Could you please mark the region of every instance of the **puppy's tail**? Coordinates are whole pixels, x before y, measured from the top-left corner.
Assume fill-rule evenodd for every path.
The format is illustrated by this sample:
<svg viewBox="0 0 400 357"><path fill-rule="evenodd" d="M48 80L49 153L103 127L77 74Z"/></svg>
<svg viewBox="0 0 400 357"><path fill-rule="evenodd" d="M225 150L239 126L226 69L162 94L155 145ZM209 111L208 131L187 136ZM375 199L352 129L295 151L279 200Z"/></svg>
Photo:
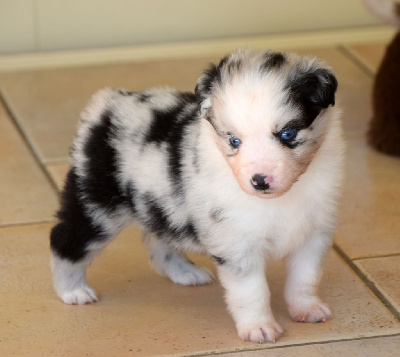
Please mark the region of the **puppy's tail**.
<svg viewBox="0 0 400 357"><path fill-rule="evenodd" d="M363 0L364 3L369 10L379 18L386 23L400 27L400 3L393 0Z"/></svg>

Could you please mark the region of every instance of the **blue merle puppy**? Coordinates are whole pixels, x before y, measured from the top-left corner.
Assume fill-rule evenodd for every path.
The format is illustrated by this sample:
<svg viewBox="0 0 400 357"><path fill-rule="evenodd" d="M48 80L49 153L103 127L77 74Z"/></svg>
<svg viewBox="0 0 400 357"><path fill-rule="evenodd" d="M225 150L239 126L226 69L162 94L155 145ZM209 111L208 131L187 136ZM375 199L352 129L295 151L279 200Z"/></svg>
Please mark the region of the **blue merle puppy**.
<svg viewBox="0 0 400 357"><path fill-rule="evenodd" d="M152 267L160 274L169 277L173 282L185 285L209 284L214 277L209 270L194 265L184 256L185 251L207 254L214 258L220 280L226 291L226 301L241 338L255 342L275 341L283 331L271 312L269 288L264 274L267 257L281 258L287 256L287 277L285 296L290 316L296 321L319 322L331 317L330 309L317 295L323 257L331 245L336 219L336 204L342 180L343 142L338 110L334 106L337 81L331 69L317 60L268 51L237 50L206 70L199 79L194 94L170 89L154 89L142 92L108 89L98 91L82 114L71 152L71 166L62 196L61 208L58 213L59 222L51 231L52 269L55 290L66 304L84 304L97 301L96 292L86 283L85 272L93 258L128 225L139 224Z"/></svg>

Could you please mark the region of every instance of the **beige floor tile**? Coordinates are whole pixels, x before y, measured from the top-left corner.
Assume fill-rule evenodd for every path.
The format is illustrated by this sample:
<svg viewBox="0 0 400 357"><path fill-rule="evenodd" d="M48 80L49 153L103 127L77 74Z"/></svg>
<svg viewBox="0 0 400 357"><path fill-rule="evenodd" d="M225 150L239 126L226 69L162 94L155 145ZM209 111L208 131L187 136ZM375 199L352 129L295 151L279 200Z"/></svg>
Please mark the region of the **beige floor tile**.
<svg viewBox="0 0 400 357"><path fill-rule="evenodd" d="M290 347L276 349L265 351L266 350L223 354L220 356L227 357L297 357L301 356L314 357L335 357L340 356L363 357L393 357L397 355L400 350L400 336L395 336L391 337L387 337L349 341L314 345Z"/></svg>
<svg viewBox="0 0 400 357"><path fill-rule="evenodd" d="M398 311L400 314L400 256L395 256L391 257L383 257L379 258L363 259L355 262L357 265L386 297Z"/></svg>
<svg viewBox="0 0 400 357"><path fill-rule="evenodd" d="M280 265L272 266L269 272L275 315L286 331L286 336L274 345L255 345L240 341L236 335L233 322L226 311L222 290L219 283L201 287L185 287L176 285L153 272L148 266L146 257L136 229L125 230L103 253L93 264L88 273L88 281L100 293L101 302L92 305L80 306L65 306L56 296L51 287L49 266L48 235L50 224L0 228L0 263L2 271L0 278L0 304L2 319L0 326L0 349L3 356L133 356L144 356L177 353L185 354L212 351L228 352L238 349L268 348L288 345L386 335L400 333L400 325L386 309L332 251L329 255L326 264L325 275L321 288L322 296L331 306L335 315L334 320L318 324L303 324L290 321L281 297L283 270ZM194 261L214 270L210 260L205 257L193 257Z"/></svg>
<svg viewBox="0 0 400 357"><path fill-rule="evenodd" d="M16 130L9 117L6 113L3 106L0 105L0 225L32 222L49 221L52 217L56 207L57 199L56 194L40 169Z"/></svg>
<svg viewBox="0 0 400 357"><path fill-rule="evenodd" d="M69 168L69 164L50 164L46 166L49 172L59 191L61 191L64 185L66 176Z"/></svg>
<svg viewBox="0 0 400 357"><path fill-rule="evenodd" d="M377 152L367 147L363 139L353 139L348 142L347 151L346 178L344 187L338 228L336 238L336 242L345 253L351 258L369 257L394 254L400 253L400 168L400 158L390 157Z"/></svg>
<svg viewBox="0 0 400 357"><path fill-rule="evenodd" d="M41 155L42 160L47 163L66 161L69 147L74 133L79 114L92 94L99 89L107 86L116 87L125 87L132 90L141 90L155 86L169 86L184 90L193 91L198 77L210 61L217 61L218 57L207 58L172 60L79 68L45 70L15 73L6 73L0 74L0 86L7 101ZM341 52L332 48L316 50L294 50L305 54L316 55L325 60L335 69L339 79L339 86L338 103L344 110L343 120L346 133L350 135L364 132L370 115L369 99L372 80Z"/></svg>
<svg viewBox="0 0 400 357"><path fill-rule="evenodd" d="M384 55L386 49L387 43L383 43L379 43L363 44L345 46L345 48L351 52L356 58L369 68L372 72L376 72L379 66Z"/></svg>

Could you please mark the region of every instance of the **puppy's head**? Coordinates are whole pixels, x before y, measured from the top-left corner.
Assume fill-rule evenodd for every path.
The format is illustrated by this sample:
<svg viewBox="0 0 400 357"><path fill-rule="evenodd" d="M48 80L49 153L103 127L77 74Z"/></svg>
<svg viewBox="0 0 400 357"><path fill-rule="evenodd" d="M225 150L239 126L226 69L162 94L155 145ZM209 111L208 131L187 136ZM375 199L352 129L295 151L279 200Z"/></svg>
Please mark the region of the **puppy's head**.
<svg viewBox="0 0 400 357"><path fill-rule="evenodd" d="M305 172L322 142L328 127L331 108L335 103L335 94L337 87L337 82L332 70L314 59L303 58L296 55L271 52L259 52L247 50L239 50L222 59L218 65L211 65L199 79L195 90L201 116L209 122L213 128L219 149L225 157L242 189L249 194L265 198L277 197L288 191L301 174Z"/></svg>

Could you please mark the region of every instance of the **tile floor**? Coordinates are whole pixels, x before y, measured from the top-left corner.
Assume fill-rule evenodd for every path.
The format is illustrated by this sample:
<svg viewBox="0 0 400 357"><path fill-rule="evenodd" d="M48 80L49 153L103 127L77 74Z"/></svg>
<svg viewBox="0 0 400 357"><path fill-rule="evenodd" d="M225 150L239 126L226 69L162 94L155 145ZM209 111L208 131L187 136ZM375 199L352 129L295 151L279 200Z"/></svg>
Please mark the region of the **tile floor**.
<svg viewBox="0 0 400 357"><path fill-rule="evenodd" d="M109 86L139 90L154 86L167 85L191 91L199 74L209 61L216 61L217 57L160 61L79 68L54 69L0 74L0 208L0 356L119 356L190 355L267 356L396 356L400 348L400 159L382 155L365 146L365 133L371 113L370 96L374 73L384 52L385 43L313 49L289 49L305 54L314 54L328 62L336 71L340 84L338 101L343 109L343 120L348 146L347 174L335 247L331 251L326 262L321 294L334 310L335 319L322 324L298 324L290 321L282 301L282 276L280 264L273 265L269 272L275 315L287 334L275 344L258 345L239 341L233 323L225 308L222 289L218 283L200 287L184 287L175 285L154 273L148 266L137 228L126 229L94 263L88 273L88 281L99 291L101 300L98 304L83 306L69 306L62 304L53 292L50 279L48 237L57 205L57 197L68 166L68 149L80 110L93 92L102 87ZM194 261L213 270L212 262L206 257L192 256Z"/></svg>

